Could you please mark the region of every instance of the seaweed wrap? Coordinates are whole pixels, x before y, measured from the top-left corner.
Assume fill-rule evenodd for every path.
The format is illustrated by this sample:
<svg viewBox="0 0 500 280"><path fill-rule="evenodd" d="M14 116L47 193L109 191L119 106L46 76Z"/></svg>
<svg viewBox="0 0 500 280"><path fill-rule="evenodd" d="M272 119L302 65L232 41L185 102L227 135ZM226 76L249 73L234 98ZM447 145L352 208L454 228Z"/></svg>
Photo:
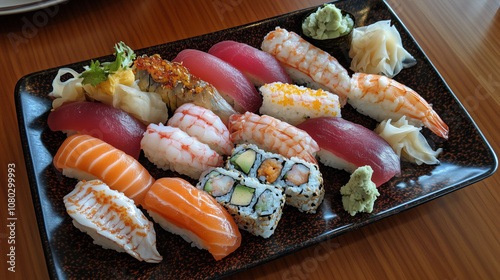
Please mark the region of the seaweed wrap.
<svg viewBox="0 0 500 280"><path fill-rule="evenodd" d="M262 184L253 178L244 176L239 172L222 168L212 168L203 173L196 187L210 193L234 218L239 228L261 237L268 238L274 233L281 218L283 208L285 204L285 197L284 190L278 185L275 186Z"/></svg>

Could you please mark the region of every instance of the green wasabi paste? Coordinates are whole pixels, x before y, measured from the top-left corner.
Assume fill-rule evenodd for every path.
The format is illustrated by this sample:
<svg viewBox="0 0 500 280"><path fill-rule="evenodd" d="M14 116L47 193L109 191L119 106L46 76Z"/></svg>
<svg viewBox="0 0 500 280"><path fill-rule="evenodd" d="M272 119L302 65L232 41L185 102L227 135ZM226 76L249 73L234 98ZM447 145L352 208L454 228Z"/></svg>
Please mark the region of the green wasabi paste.
<svg viewBox="0 0 500 280"><path fill-rule="evenodd" d="M339 9L333 4L326 4L322 7L319 7L317 11L306 18L302 24L303 33L308 36L314 39L333 39L348 34L352 30L354 23L353 19L348 15L343 16L340 9Z"/></svg>
<svg viewBox="0 0 500 280"><path fill-rule="evenodd" d="M358 212L362 212L371 213L373 210L373 206L376 199L380 195L375 184L371 180L373 169L369 166L364 166L357 168L351 176L349 182L340 189L344 209L353 216Z"/></svg>

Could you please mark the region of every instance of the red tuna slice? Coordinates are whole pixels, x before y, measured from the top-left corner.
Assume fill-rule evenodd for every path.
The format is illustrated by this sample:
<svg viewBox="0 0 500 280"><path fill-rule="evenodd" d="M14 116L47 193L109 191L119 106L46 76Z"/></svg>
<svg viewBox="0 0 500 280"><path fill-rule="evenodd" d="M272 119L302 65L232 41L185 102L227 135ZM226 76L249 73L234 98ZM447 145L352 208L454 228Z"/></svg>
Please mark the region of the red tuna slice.
<svg viewBox="0 0 500 280"><path fill-rule="evenodd" d="M309 119L297 126L307 132L318 144L321 149L329 153L334 157L337 157L358 168L362 166L369 165L374 171L372 178L377 187L391 179L395 175L400 174L400 159L389 144L384 139L374 132L360 125L341 118L331 117L321 117L319 118ZM343 169L333 164L326 163L326 165L336 168ZM324 163L325 159L320 157L321 152L319 152L320 161ZM355 170L346 170L352 173Z"/></svg>
<svg viewBox="0 0 500 280"><path fill-rule="evenodd" d="M182 62L184 67L188 68L191 74L213 85L219 92L234 108L237 112L244 113L245 111L256 112L262 104L262 98L255 87L243 73L228 63L212 55L202 51L191 49L185 49L179 53L173 62Z"/></svg>
<svg viewBox="0 0 500 280"><path fill-rule="evenodd" d="M71 102L64 104L49 113L47 122L49 127L52 131L75 131L98 138L131 156L138 160L140 152L140 142L146 129L144 124L126 112L98 102Z"/></svg>
<svg viewBox="0 0 500 280"><path fill-rule="evenodd" d="M245 74L255 86L259 87L267 83L278 82L292 84L293 81L276 58L270 54L244 43L228 40L217 43L211 47L208 53L213 55L227 62Z"/></svg>

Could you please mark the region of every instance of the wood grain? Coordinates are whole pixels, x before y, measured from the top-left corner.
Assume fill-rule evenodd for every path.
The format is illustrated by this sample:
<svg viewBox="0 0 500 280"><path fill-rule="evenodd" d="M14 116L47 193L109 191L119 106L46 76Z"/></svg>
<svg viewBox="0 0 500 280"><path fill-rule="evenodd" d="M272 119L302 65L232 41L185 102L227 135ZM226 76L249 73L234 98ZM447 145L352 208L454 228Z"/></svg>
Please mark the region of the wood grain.
<svg viewBox="0 0 500 280"><path fill-rule="evenodd" d="M47 279L48 275L31 198L17 124L13 93L16 82L24 75L41 70L109 54L110 46L119 41L126 41L134 50L245 24L322 3L322 1L263 1L223 0L191 1L103 1L91 0L87 1L73 1L44 10L0 17L0 64L2 68L0 83L1 168L0 219L0 240L2 259L0 270L0 279ZM229 279L378 279L495 279L500 273L500 216L497 211L500 200L500 176L498 172L487 179L412 209L290 255L229 277ZM465 0L387 0L472 117L496 152L500 149L500 133L498 122L500 115L500 17L498 0L469 1ZM16 273L7 271L8 238L9 233L6 227L7 167L9 163L15 163L16 187Z"/></svg>

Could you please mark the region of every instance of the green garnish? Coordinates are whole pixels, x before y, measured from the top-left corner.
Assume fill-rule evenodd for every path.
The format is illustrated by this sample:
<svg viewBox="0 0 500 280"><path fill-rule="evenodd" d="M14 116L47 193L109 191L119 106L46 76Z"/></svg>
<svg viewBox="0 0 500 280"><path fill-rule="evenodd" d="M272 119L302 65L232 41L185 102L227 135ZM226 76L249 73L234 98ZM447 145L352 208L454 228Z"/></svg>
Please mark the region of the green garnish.
<svg viewBox="0 0 500 280"><path fill-rule="evenodd" d="M120 69L127 70L132 63L136 56L133 50L124 43L120 42L114 46L115 52L114 54L116 58L114 62L103 62L102 64L98 61L91 61L90 66L85 67L86 70L78 78L83 78L82 85L89 84L96 86L100 83L107 80L109 75L116 73Z"/></svg>

